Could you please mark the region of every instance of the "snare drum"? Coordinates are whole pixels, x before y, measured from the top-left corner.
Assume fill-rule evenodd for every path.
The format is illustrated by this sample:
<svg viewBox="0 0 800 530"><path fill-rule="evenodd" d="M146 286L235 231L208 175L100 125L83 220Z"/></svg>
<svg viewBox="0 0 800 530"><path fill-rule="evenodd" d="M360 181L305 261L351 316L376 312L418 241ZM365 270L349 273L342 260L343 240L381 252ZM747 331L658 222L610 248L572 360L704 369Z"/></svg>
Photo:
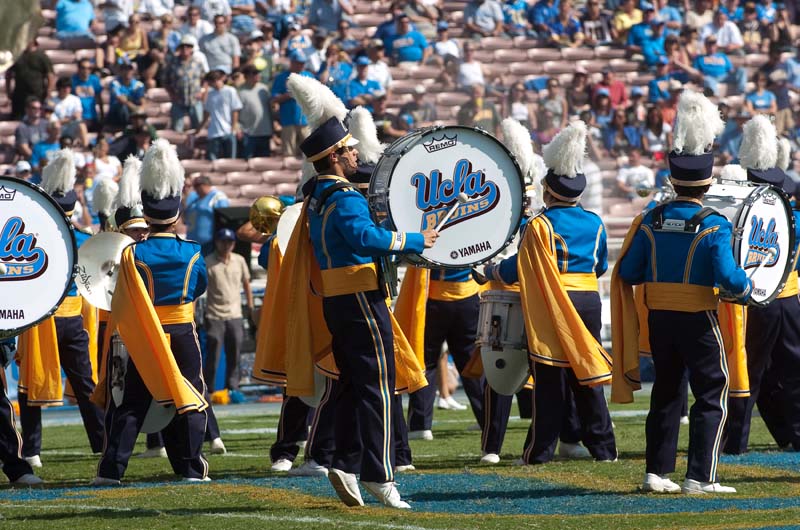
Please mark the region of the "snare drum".
<svg viewBox="0 0 800 530"><path fill-rule="evenodd" d="M732 222L734 235L732 243L734 258L741 267L752 276L755 286L748 304L763 307L776 298L781 291L792 269L796 249L795 242L795 223L788 198L783 191L775 187L762 185L758 186L729 184L716 184L711 186L702 201L704 206L713 208ZM768 260L763 267L758 268L764 259Z"/></svg>
<svg viewBox="0 0 800 530"><path fill-rule="evenodd" d="M458 205L454 213L439 231L440 235L436 244L419 255L406 256L412 263L428 267L461 268L477 265L494 257L511 241L520 223L524 201L523 177L515 158L506 147L491 135L479 129L457 126L439 126L414 132L396 141L387 149L374 170L368 193L370 208L377 223L391 231L418 232L435 228L452 207ZM459 206L458 197L463 192L467 201Z"/></svg>
<svg viewBox="0 0 800 530"><path fill-rule="evenodd" d="M9 177L0 177L0 301L0 337L16 335L52 315L65 297L76 273L77 247L73 227L55 201L39 187L25 181Z"/></svg>
<svg viewBox="0 0 800 530"><path fill-rule="evenodd" d="M481 293L479 320L478 341L485 375L490 386L498 393L504 395L513 395L520 390L527 380L529 375L527 348L524 319L520 294L515 292L490 290Z"/></svg>

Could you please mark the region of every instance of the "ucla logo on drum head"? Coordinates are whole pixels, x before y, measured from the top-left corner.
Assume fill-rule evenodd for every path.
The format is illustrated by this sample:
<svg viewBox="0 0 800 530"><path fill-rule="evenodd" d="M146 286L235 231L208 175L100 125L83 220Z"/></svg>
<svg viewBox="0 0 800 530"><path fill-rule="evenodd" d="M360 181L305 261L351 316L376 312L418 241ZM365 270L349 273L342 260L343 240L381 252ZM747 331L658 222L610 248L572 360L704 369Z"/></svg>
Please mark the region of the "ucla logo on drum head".
<svg viewBox="0 0 800 530"><path fill-rule="evenodd" d="M0 232L0 263L6 264L6 273L0 276L0 281L12 281L33 279L39 277L48 269L48 256L42 248L36 246L38 240L34 234L25 233L25 224L19 216L8 219Z"/></svg>
<svg viewBox="0 0 800 530"><path fill-rule="evenodd" d="M411 178L411 184L416 188L415 203L417 208L422 211L421 231L435 228L439 222L456 202L460 193L465 193L469 200L465 203L459 206L441 230L484 214L496 207L500 199L500 193L497 185L491 181L487 181L483 170L473 170L471 161L462 158L455 163L452 179L442 179L442 172L438 169L432 170L429 176L417 171Z"/></svg>
<svg viewBox="0 0 800 530"><path fill-rule="evenodd" d="M776 222L775 218L771 218L767 223L765 228L763 218L754 215L751 219L751 228L748 240L748 249L743 268L746 269L759 266L765 259L767 261L764 266L767 267L773 266L778 262L780 255L780 246L778 242L778 234L776 231ZM774 248L774 254L769 253Z"/></svg>

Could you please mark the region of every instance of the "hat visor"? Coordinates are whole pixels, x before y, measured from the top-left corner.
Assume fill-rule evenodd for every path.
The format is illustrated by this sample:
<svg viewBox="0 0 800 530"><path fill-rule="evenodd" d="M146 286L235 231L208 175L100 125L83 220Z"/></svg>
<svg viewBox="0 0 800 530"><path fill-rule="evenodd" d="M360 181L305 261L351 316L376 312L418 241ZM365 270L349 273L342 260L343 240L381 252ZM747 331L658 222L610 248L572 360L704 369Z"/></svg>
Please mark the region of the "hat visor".
<svg viewBox="0 0 800 530"><path fill-rule="evenodd" d="M149 227L147 223L142 219L135 222L127 225L128 226L125 226L124 230L129 229L148 229Z"/></svg>
<svg viewBox="0 0 800 530"><path fill-rule="evenodd" d="M358 144L359 144L359 140L352 136L350 136L350 137L346 142L344 145L350 147L354 146Z"/></svg>

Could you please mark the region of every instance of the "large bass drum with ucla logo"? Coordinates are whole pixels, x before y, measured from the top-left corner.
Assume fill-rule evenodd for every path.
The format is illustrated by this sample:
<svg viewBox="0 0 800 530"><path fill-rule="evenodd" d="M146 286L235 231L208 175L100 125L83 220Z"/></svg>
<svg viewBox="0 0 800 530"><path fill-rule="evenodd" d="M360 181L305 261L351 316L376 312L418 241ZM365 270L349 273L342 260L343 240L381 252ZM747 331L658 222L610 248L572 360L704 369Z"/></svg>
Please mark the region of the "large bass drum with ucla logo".
<svg viewBox="0 0 800 530"><path fill-rule="evenodd" d="M524 179L518 163L509 150L493 136L480 129L458 126L438 126L417 131L395 141L384 153L373 172L368 191L369 204L377 223L388 229L401 232L418 232L435 228L455 205L455 210L440 230L436 245L419 255L407 256L412 263L426 267L461 268L477 265L494 257L512 240L520 223L524 202ZM459 204L459 196L463 193L467 200Z"/></svg>
<svg viewBox="0 0 800 530"><path fill-rule="evenodd" d="M755 287L747 304L756 306L765 306L775 299L782 290L793 267L796 248L794 218L788 198L783 191L773 186L759 185L716 184L711 186L702 201L704 206L713 208L727 218L733 224L733 235L732 247L735 260L752 277ZM726 293L721 294L727 299Z"/></svg>
<svg viewBox="0 0 800 530"><path fill-rule="evenodd" d="M35 325L54 313L64 298L76 273L77 246L73 227L55 201L39 187L22 180L9 177L0 177L0 338L14 336Z"/></svg>

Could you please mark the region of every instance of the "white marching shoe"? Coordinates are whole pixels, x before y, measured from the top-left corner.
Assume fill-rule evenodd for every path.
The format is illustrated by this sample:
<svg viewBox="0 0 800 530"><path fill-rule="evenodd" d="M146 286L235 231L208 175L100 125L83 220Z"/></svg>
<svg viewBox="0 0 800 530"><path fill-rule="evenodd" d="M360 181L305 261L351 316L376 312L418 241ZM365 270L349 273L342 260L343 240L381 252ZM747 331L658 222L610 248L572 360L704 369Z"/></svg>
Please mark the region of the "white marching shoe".
<svg viewBox="0 0 800 530"><path fill-rule="evenodd" d="M346 505L351 507L358 506L364 506L364 504L355 474L347 473L341 470L335 468L331 468L328 474L328 478L341 501Z"/></svg>
<svg viewBox="0 0 800 530"><path fill-rule="evenodd" d="M406 465L400 465L396 466L394 471L397 473L402 473L406 472L415 471L416 469L414 465L412 464L408 464Z"/></svg>
<svg viewBox="0 0 800 530"><path fill-rule="evenodd" d="M221 438L219 437L213 439L210 443L210 453L216 455L221 455L226 454L227 450Z"/></svg>
<svg viewBox="0 0 800 530"><path fill-rule="evenodd" d="M373 482L368 482L362 481L361 483L367 491L383 504L388 507L399 509L410 509L411 507L408 503L402 500L394 482L381 483Z"/></svg>
<svg viewBox="0 0 800 530"><path fill-rule="evenodd" d="M165 458L168 456L165 447L154 447L147 449L143 452L138 455L137 454L137 458Z"/></svg>
<svg viewBox="0 0 800 530"><path fill-rule="evenodd" d="M681 487L677 484L669 479L666 475L659 475L651 473L646 473L642 488L645 492L666 493L677 493L681 491Z"/></svg>
<svg viewBox="0 0 800 530"><path fill-rule="evenodd" d="M329 472L327 468L319 464L315 460L311 459L304 462L303 464L296 468L288 470L288 474L292 476L321 477L327 477Z"/></svg>
<svg viewBox="0 0 800 530"><path fill-rule="evenodd" d="M571 459L591 458L591 454L588 449L579 443L568 443L561 441L559 441L558 453L560 457Z"/></svg>
<svg viewBox="0 0 800 530"><path fill-rule="evenodd" d="M409 431L408 436L408 440L424 440L429 441L434 439L433 434L431 430L422 430L420 431Z"/></svg>
<svg viewBox="0 0 800 530"><path fill-rule="evenodd" d="M28 457L24 457L24 458L31 467L36 468L40 468L42 467L42 463L39 455L33 455L35 456Z"/></svg>
<svg viewBox="0 0 800 530"><path fill-rule="evenodd" d="M500 458L498 454L492 453L485 453L480 460L480 464L493 465L500 463Z"/></svg>
<svg viewBox="0 0 800 530"><path fill-rule="evenodd" d="M185 477L181 480L184 482L195 483L199 483L210 482L213 480L209 477L207 476L202 478L194 477Z"/></svg>
<svg viewBox="0 0 800 530"><path fill-rule="evenodd" d="M90 483L91 486L98 487L121 486L121 481L117 479L106 478L100 476L96 476Z"/></svg>
<svg viewBox="0 0 800 530"><path fill-rule="evenodd" d="M15 480L11 482L11 486L34 486L43 484L44 482L41 478L31 473L28 473L21 476Z"/></svg>
<svg viewBox="0 0 800 530"><path fill-rule="evenodd" d="M681 416L680 420L680 424L683 425L689 425L690 421L689 416Z"/></svg>
<svg viewBox="0 0 800 530"><path fill-rule="evenodd" d="M736 488L725 486L715 482L702 482L691 479L686 479L683 484L682 491L685 494L703 494L726 493L736 493Z"/></svg>
<svg viewBox="0 0 800 530"><path fill-rule="evenodd" d="M271 467L272 471L282 472L286 472L292 469L293 462L285 458L281 458L274 462Z"/></svg>

